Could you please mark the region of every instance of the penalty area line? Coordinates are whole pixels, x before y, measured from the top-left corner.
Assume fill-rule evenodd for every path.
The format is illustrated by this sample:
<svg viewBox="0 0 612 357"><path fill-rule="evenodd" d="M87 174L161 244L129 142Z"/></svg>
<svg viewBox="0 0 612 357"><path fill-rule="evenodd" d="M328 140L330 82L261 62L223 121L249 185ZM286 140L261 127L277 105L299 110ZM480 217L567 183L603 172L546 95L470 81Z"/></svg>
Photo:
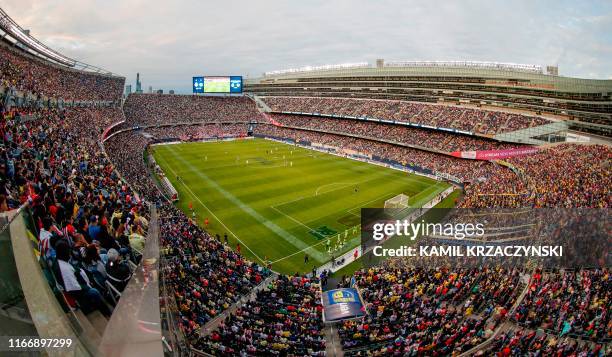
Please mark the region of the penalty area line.
<svg viewBox="0 0 612 357"><path fill-rule="evenodd" d="M285 216L296 223L312 231L314 231L314 229L308 226L300 221L289 215L285 213L273 206L270 206L271 208ZM305 249L307 249L306 247Z"/></svg>
<svg viewBox="0 0 612 357"><path fill-rule="evenodd" d="M310 246L286 256L271 262L271 264L273 264L284 260L292 257L322 244L329 240L333 239L335 235L332 235L332 236ZM356 246L349 248L346 252L342 253L344 254L350 250L358 246ZM352 239L348 241L350 243L352 241L356 239L356 238L352 238Z"/></svg>

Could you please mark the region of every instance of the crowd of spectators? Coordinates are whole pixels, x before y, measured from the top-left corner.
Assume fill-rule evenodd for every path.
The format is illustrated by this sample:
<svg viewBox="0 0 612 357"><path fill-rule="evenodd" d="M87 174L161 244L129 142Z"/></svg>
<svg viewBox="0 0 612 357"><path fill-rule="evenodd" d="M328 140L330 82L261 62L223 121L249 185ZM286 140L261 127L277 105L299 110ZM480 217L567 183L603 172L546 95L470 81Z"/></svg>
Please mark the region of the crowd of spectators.
<svg viewBox="0 0 612 357"><path fill-rule="evenodd" d="M98 142L103 126L120 117L121 112L118 108L92 109L79 108L66 110L48 109L19 113L24 115L19 117L16 110L2 111L4 119L1 123L0 160L1 179L0 186L0 210L4 211L18 207L27 202L30 206L34 225L38 232L38 249L42 262L53 272L69 303L76 303L86 313L96 310L108 316L117 291L121 292L130 276L129 260L137 261L138 252L133 248L131 242L143 239L148 226L147 211L142 202L125 181L119 177Z"/></svg>
<svg viewBox="0 0 612 357"><path fill-rule="evenodd" d="M393 161L417 169L426 169L431 173L448 174L457 178L461 181L483 180L503 169L496 165L483 161L468 160L460 159L445 155L382 142L334 134L270 125L259 125L255 128L256 134L292 140L296 142L308 142L336 147L341 151L346 150Z"/></svg>
<svg viewBox="0 0 612 357"><path fill-rule="evenodd" d="M245 96L196 96L161 94L130 94L124 105L124 110L127 121L130 125L156 125L172 123L217 122L240 122L259 121L263 120L263 116L257 109L254 101Z"/></svg>
<svg viewBox="0 0 612 357"><path fill-rule="evenodd" d="M469 131L482 134L494 134L513 131L526 128L545 124L549 122L545 119L517 114L502 112L482 110L447 105L416 103L403 101L362 99L305 97L264 97L263 101L274 111L283 111L339 115L344 116L366 116L375 118L423 124L425 125Z"/></svg>
<svg viewBox="0 0 612 357"><path fill-rule="evenodd" d="M173 292L179 311L179 325L186 336L196 336L199 328L229 307L267 277L271 273L267 268L246 260L238 253L230 249L220 238L212 237L170 203L163 203L160 210L160 226L161 248L164 253L164 264L162 268L165 280Z"/></svg>
<svg viewBox="0 0 612 357"><path fill-rule="evenodd" d="M67 100L114 101L121 98L125 78L84 72L71 69L36 58L20 49L0 41L0 85L6 87L13 87L18 91L29 92L42 95L47 97Z"/></svg>
<svg viewBox="0 0 612 357"><path fill-rule="evenodd" d="M179 125L169 126L149 127L144 129L144 132L153 136L158 140L176 138L183 142L193 141L197 141L209 139L219 139L235 137L245 137L247 133L247 125L244 123L233 124L229 123L204 123L206 124L188 125Z"/></svg>
<svg viewBox="0 0 612 357"><path fill-rule="evenodd" d="M497 268L454 269L434 268L425 269L394 265L394 261L385 265L356 272L354 276L361 295L366 303L367 317L360 320L345 321L339 331L346 355L448 355L462 353L479 344L491 336L495 328L506 316L518 296L521 277L520 271Z"/></svg>
<svg viewBox="0 0 612 357"><path fill-rule="evenodd" d="M561 336L576 336L582 339L597 342L608 342L612 340L612 336L610 312L612 308L612 285L608 270L567 270L563 271L540 272L536 271L532 276L528 292L512 318L521 325L531 329L542 329Z"/></svg>
<svg viewBox="0 0 612 357"><path fill-rule="evenodd" d="M289 127L302 128L346 135L346 134L391 141L398 143L446 152L478 150L502 150L523 147L524 145L499 142L472 136L453 134L441 131L415 128L407 126L356 120L299 115L273 114L269 116L279 124Z"/></svg>
<svg viewBox="0 0 612 357"><path fill-rule="evenodd" d="M218 330L195 343L196 348L221 356L247 355L252 356L325 356L325 342L322 319L322 306L320 302L320 291L318 279L313 279L297 276L281 276L276 280L272 281L264 290L259 291L254 299L241 306L224 321L220 325Z"/></svg>
<svg viewBox="0 0 612 357"><path fill-rule="evenodd" d="M138 132L131 131L120 132L110 137L104 143L105 150L121 174L131 185L135 190L145 197L152 201L157 201L161 198L161 194L150 175L148 175L148 169L143 158L143 154L148 144L152 141L152 137L147 137Z"/></svg>
<svg viewBox="0 0 612 357"><path fill-rule="evenodd" d="M475 354L476 356L493 355L501 357L517 356L606 356L606 351L601 344L593 344L586 342L582 342L569 338L564 338L554 334L549 334L519 327L504 331L494 338L492 345L484 351L480 351Z"/></svg>
<svg viewBox="0 0 612 357"><path fill-rule="evenodd" d="M246 124L210 123L195 125L174 125L154 126L133 130L125 130L128 126L127 124L120 127L118 132L108 138L104 143L105 148L108 154L121 173L136 191L153 201L157 201L162 198L155 184L149 174L143 175L149 171L143 158L143 154L150 143L171 140L179 140L186 141L230 137L241 137L246 135Z"/></svg>
<svg viewBox="0 0 612 357"><path fill-rule="evenodd" d="M534 154L505 160L516 169L517 175L508 170L501 176L496 175L486 182L480 182L466 188L466 197L461 206L468 207L572 207L607 208L612 206L612 197L609 189L612 185L612 177L610 173L610 166L612 162L612 149L605 145L586 145L562 144L541 150Z"/></svg>

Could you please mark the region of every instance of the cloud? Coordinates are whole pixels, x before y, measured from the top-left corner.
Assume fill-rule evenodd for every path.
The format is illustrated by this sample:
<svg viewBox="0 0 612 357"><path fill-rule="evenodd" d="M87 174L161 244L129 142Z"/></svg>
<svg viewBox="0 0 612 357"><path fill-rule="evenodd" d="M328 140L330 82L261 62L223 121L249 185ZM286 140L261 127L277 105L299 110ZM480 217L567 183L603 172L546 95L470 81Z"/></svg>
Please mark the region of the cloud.
<svg viewBox="0 0 612 357"><path fill-rule="evenodd" d="M364 61L373 62L377 57L392 60L476 60L559 65L561 74L575 77L608 78L612 76L612 4L608 2L582 1L494 1L476 0L456 2L425 1L357 0L322 1L215 1L179 0L170 2L157 0L4 0L3 9L21 25L31 30L34 36L66 55L126 76L133 83L136 72L140 72L144 85L187 92L191 89L191 76L199 74L240 74L255 78L265 71L302 66Z"/></svg>

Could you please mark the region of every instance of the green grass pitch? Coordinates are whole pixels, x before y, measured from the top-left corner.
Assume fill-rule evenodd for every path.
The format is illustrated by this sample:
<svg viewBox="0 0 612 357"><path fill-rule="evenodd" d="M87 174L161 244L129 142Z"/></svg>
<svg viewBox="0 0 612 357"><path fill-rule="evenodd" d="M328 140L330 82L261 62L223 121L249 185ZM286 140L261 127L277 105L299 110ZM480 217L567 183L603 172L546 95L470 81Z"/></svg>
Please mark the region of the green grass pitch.
<svg viewBox="0 0 612 357"><path fill-rule="evenodd" d="M204 92L207 93L229 93L230 91L230 86L229 77L226 82L208 81L205 80Z"/></svg>
<svg viewBox="0 0 612 357"><path fill-rule="evenodd" d="M331 260L331 254L337 256L359 244L359 232L353 233L360 222L360 207L383 207L385 200L401 193L410 195L410 206L422 206L450 185L427 178L379 166L264 139L245 140L158 145L153 147L154 158L179 193L178 207L191 216L190 201L195 211L197 222L202 225L205 219L209 219L208 232L228 235L232 249L240 242L241 252L249 258L259 262L270 261L275 271L286 273L307 272ZM340 249L334 251L339 235L347 243ZM330 255L327 245L328 239L332 250ZM306 253L309 259L308 263L303 262Z"/></svg>

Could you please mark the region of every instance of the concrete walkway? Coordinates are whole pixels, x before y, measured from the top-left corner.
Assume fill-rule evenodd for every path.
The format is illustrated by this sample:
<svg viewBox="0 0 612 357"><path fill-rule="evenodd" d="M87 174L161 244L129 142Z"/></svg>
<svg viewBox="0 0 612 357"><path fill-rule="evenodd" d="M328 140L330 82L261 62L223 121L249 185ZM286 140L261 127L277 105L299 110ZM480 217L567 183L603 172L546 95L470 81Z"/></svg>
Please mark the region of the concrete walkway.
<svg viewBox="0 0 612 357"><path fill-rule="evenodd" d="M324 327L325 332L326 344L326 356L330 357L340 357L344 356L341 341L335 324L329 324Z"/></svg>

